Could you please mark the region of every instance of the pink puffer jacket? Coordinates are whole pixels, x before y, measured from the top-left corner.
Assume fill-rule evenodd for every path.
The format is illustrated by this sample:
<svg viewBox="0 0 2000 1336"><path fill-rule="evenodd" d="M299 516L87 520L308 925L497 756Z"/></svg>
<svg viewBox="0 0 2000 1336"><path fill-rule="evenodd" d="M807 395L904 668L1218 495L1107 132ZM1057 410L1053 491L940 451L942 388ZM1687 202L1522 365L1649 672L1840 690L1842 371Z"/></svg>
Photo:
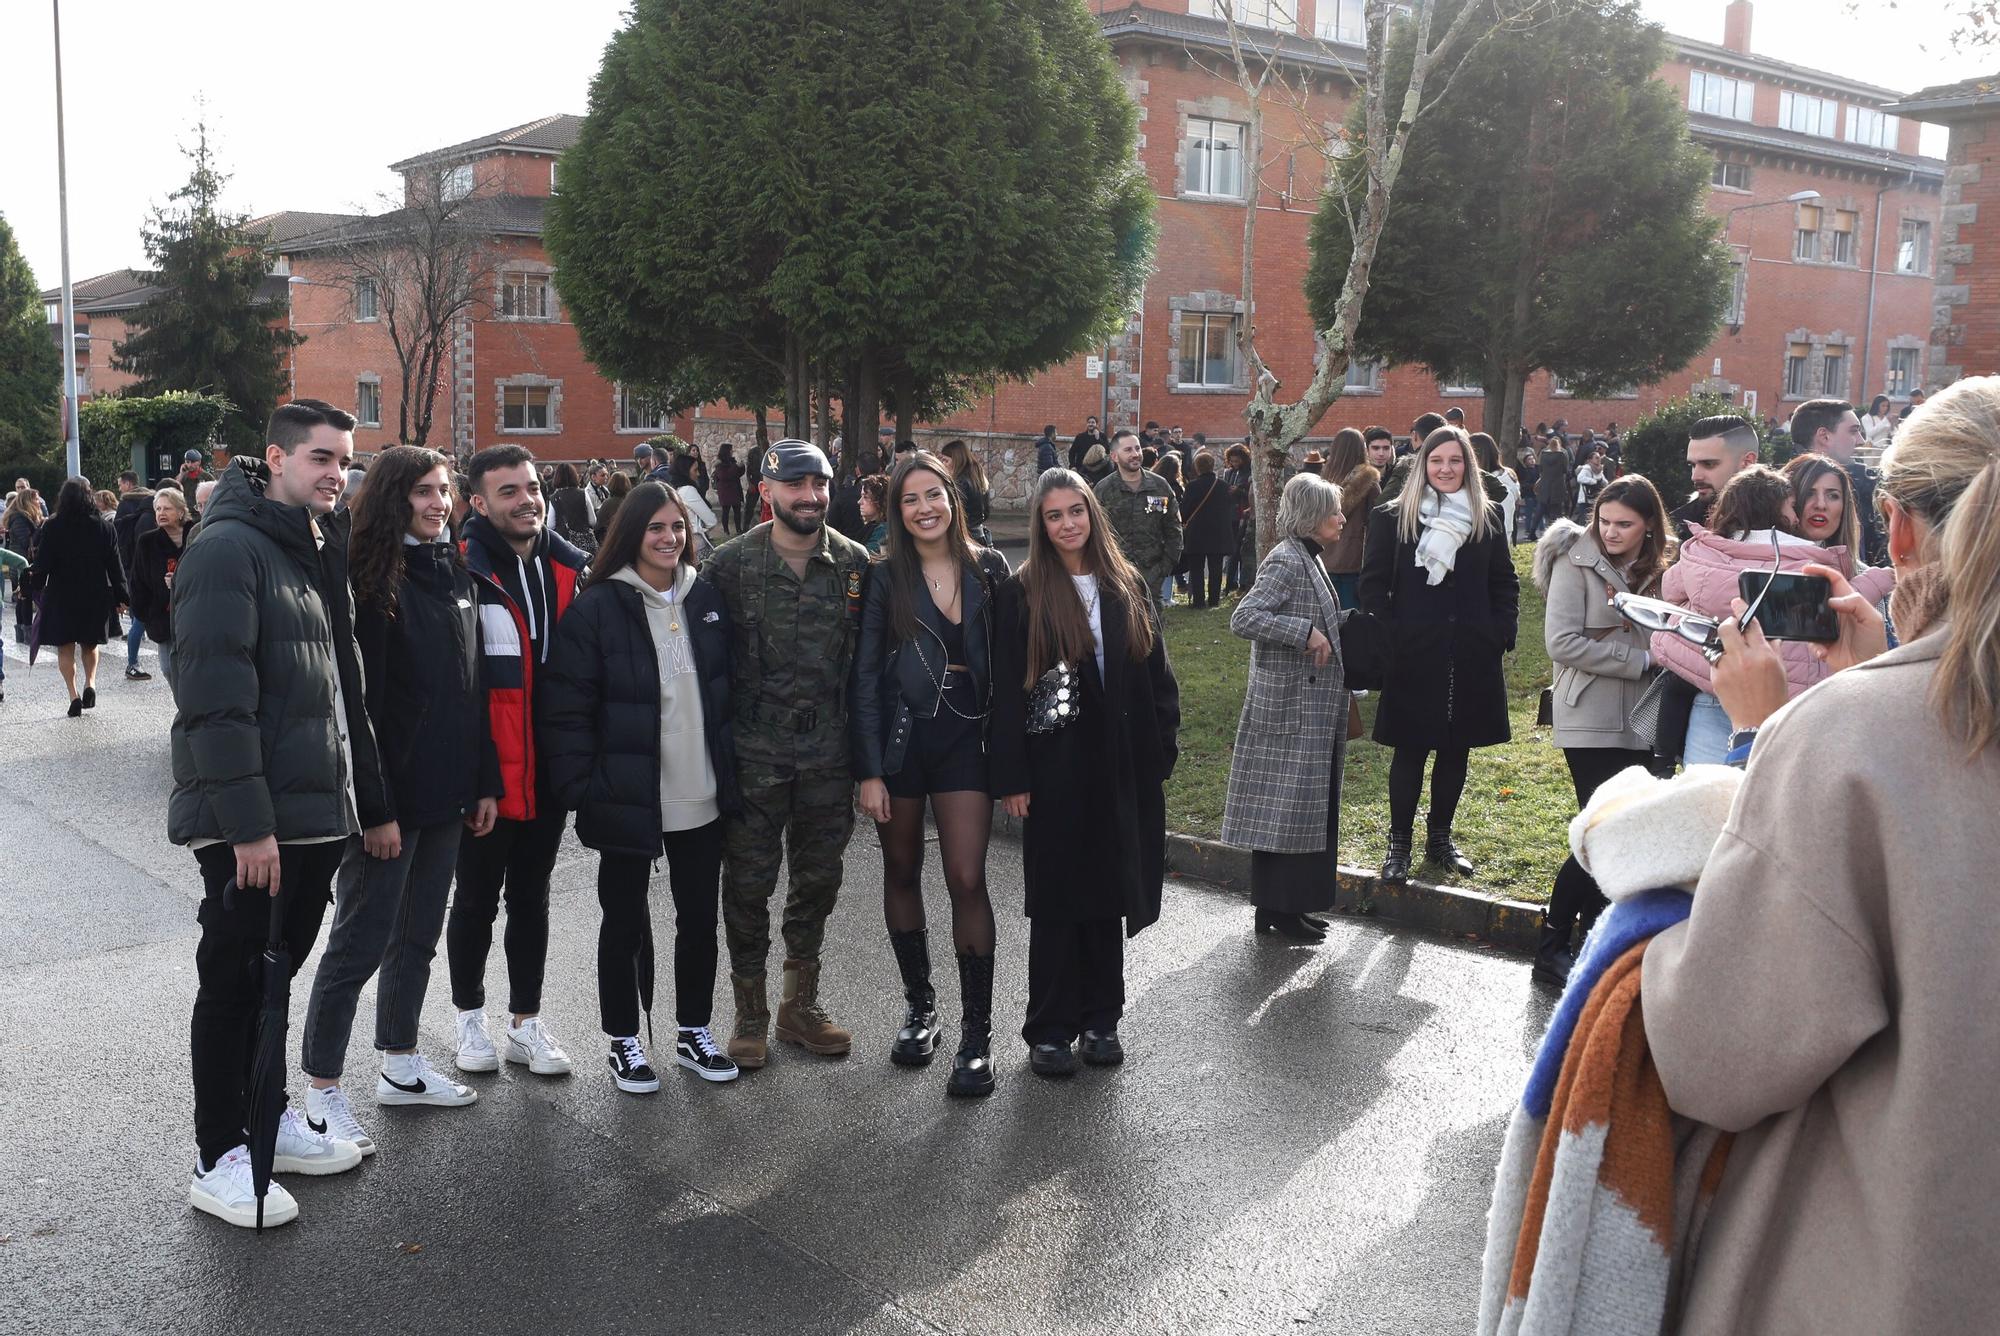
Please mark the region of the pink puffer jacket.
<svg viewBox="0 0 2000 1336"><path fill-rule="evenodd" d="M1697 525L1690 524L1690 539L1681 546L1679 560L1664 574L1661 597L1705 615L1718 618L1731 616L1731 601L1738 596L1738 577L1741 572L1770 570L1773 550L1767 541L1746 542L1723 538ZM1710 665L1697 648L1674 634L1660 632L1651 637L1653 658L1704 692L1711 691ZM1813 656L1810 646L1799 641L1779 644L1792 697L1828 676L1828 669ZM1821 547L1786 538L1780 546L1780 570L1796 573L1809 562L1844 567L1848 559L1844 546ZM1872 604L1887 596L1895 582L1890 568L1861 568L1849 579L1854 589Z"/></svg>

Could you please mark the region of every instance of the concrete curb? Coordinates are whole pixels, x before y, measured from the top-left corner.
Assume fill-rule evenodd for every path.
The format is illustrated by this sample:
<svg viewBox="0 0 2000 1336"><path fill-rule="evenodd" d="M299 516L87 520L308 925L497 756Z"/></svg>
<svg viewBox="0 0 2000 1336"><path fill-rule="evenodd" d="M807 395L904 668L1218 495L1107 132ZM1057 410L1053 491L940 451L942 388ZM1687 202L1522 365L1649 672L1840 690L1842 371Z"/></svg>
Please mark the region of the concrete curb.
<svg viewBox="0 0 2000 1336"><path fill-rule="evenodd" d="M1542 913L1540 905L1506 899L1470 889L1440 886L1414 880L1401 884L1384 884L1373 872L1343 864L1337 869L1336 912L1380 919L1436 933L1474 938L1511 953L1531 957L1535 950ZM1208 883L1248 896L1251 853L1216 841L1168 832L1166 862L1169 874ZM1019 824L995 805L994 832L1019 839Z"/></svg>

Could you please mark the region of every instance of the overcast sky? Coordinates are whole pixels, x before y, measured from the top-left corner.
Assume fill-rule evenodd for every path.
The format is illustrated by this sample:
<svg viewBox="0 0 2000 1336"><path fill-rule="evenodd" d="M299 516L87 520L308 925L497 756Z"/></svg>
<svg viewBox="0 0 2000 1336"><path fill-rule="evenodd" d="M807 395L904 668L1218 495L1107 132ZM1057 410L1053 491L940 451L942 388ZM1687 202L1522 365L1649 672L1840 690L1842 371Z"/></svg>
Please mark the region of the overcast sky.
<svg viewBox="0 0 2000 1336"><path fill-rule="evenodd" d="M622 20L627 0L480 0L346 0L275 7L263 0L63 0L72 277L145 264L138 230L148 210L187 176L178 148L204 107L213 143L232 178L225 202L246 212L364 209L395 184L388 162L558 112L580 112L604 44ZM1753 36L1755 51L1904 91L1991 71L2000 51L1961 56L1947 43L1952 0L1757 0ZM42 286L60 281L51 32L49 0L6 0L0 7L0 49L9 52L8 78L0 83L0 123L10 127L0 204ZM1725 0L1641 0L1647 16L1688 37L1720 42Z"/></svg>

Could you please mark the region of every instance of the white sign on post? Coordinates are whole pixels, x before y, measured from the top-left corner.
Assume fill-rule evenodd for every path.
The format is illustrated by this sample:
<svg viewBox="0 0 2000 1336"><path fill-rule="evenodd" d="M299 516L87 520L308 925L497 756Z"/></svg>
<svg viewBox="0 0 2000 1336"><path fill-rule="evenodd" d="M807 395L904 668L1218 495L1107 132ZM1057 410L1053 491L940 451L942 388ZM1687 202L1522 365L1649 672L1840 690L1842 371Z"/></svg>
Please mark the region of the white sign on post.
<svg viewBox="0 0 2000 1336"><path fill-rule="evenodd" d="M1087 356L1085 372L1087 379L1097 379L1101 377L1103 364L1101 358L1097 356Z"/></svg>

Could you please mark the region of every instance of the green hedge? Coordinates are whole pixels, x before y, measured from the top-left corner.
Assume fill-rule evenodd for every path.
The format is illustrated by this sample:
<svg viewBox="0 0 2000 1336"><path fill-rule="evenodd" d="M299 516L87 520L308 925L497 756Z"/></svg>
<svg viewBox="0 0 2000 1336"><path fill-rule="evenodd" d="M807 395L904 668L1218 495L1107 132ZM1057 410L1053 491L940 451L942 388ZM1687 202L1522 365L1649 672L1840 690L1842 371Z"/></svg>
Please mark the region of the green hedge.
<svg viewBox="0 0 2000 1336"><path fill-rule="evenodd" d="M1669 511L1686 502L1691 492L1686 454L1691 425L1702 418L1726 414L1742 415L1756 431L1757 423L1726 396L1713 393L1694 393L1666 402L1633 425L1623 447L1625 470L1644 474L1657 486ZM1768 463L1771 457L1771 445L1759 432L1761 453Z"/></svg>
<svg viewBox="0 0 2000 1336"><path fill-rule="evenodd" d="M133 446L145 447L148 479L158 471L156 455L167 453L177 462L188 448L207 450L232 405L225 397L190 391L172 391L153 397L99 396L79 405L83 474L98 488L111 487L118 474L130 467Z"/></svg>

